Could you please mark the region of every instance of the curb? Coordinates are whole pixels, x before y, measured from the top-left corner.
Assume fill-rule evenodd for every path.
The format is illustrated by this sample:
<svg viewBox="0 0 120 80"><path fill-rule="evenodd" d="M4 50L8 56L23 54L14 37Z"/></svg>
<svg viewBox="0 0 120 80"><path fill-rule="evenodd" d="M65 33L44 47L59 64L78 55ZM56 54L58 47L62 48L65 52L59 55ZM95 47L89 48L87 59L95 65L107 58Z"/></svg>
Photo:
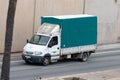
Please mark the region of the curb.
<svg viewBox="0 0 120 80"><path fill-rule="evenodd" d="M77 74L70 75L66 76L56 77L41 79L42 80L120 80L120 75L119 77L120 71L120 69L115 69L113 70L100 71L94 72L85 73ZM72 77L81 78L79 79L65 79L68 78L74 78ZM38 80L40 80L39 78Z"/></svg>
<svg viewBox="0 0 120 80"><path fill-rule="evenodd" d="M99 52L110 51L120 50L120 48L113 48L111 49L97 49L96 52Z"/></svg>

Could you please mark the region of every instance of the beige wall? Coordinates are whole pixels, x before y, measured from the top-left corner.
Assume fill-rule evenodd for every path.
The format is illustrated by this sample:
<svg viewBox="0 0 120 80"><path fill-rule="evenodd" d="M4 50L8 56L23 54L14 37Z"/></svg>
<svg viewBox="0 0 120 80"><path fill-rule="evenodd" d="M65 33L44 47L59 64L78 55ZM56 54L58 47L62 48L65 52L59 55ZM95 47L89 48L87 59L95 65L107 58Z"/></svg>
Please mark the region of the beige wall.
<svg viewBox="0 0 120 80"><path fill-rule="evenodd" d="M81 14L83 11L83 1L85 0L36 0L36 7L34 4L34 2L35 0L18 0L16 12L14 28L13 41L12 51L21 51L26 43L26 39L28 39L32 36L33 32L33 27L35 33L40 25L40 17L43 15L55 15L72 14ZM88 14L97 15L98 17L98 44L120 42L120 26L119 28L120 22L120 7L113 1L115 0L86 0L85 13ZM0 46L0 53L3 52L4 47L5 29L6 19L8 3L8 0L0 0ZM34 20L34 6L35 6L35 21ZM34 26L33 25L34 23Z"/></svg>
<svg viewBox="0 0 120 80"><path fill-rule="evenodd" d="M118 10L117 7L118 6L116 2L115 4L115 0L88 0L86 4L86 13L91 14L97 15L98 17L98 35L99 33L98 42L99 44L108 43L114 43L118 41L117 38L117 37L120 35L116 33L119 28L116 24L117 22L117 14L118 16L117 11Z"/></svg>
<svg viewBox="0 0 120 80"><path fill-rule="evenodd" d="M8 5L8 0L0 0L0 52L3 52L4 48L4 44L5 34L6 22L6 18Z"/></svg>
<svg viewBox="0 0 120 80"><path fill-rule="evenodd" d="M120 0L118 0L118 4L117 9L118 9L117 14L117 27L116 34L118 34L118 35L117 39L119 43L120 41Z"/></svg>
<svg viewBox="0 0 120 80"><path fill-rule="evenodd" d="M21 51L23 47L26 43L26 39L28 39L32 36L33 22L33 13L34 9L33 4L34 6L34 0L18 0L16 11L15 22L14 27L13 42L12 51Z"/></svg>
<svg viewBox="0 0 120 80"><path fill-rule="evenodd" d="M37 1L36 12L36 21L35 19L36 25L35 26L35 30L37 30L40 24L40 17L44 15L44 16L47 15L57 15L72 14L78 14L82 13L83 5L83 0L49 0L51 1L45 0L35 0Z"/></svg>

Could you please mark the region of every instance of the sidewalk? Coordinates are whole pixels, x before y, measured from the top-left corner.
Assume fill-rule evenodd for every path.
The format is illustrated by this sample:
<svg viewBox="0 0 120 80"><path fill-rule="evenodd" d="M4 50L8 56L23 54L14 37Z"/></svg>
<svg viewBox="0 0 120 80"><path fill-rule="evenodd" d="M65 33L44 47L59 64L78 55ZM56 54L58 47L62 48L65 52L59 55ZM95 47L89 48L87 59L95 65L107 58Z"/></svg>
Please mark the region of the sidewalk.
<svg viewBox="0 0 120 80"><path fill-rule="evenodd" d="M112 50L116 50L120 49L120 43L117 43L113 44L108 44L98 45L97 47L97 51L105 51Z"/></svg>
<svg viewBox="0 0 120 80"><path fill-rule="evenodd" d="M21 57L22 53L12 53L11 56L11 61L15 61L23 59ZM0 62L1 62L3 58L3 54L0 54Z"/></svg>
<svg viewBox="0 0 120 80"><path fill-rule="evenodd" d="M65 76L57 77L58 78L55 77L43 79L41 80L120 80L120 69L116 69L112 70L100 71L95 72L91 72L87 73L77 74ZM77 78L78 79L73 79L73 78ZM39 80L39 79L38 78L38 80Z"/></svg>

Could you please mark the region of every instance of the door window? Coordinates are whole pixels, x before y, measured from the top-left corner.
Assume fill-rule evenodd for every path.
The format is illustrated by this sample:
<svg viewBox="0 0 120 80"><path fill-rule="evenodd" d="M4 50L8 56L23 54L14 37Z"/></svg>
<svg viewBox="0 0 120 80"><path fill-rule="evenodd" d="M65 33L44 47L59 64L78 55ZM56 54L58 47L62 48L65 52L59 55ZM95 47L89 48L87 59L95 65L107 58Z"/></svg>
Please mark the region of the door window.
<svg viewBox="0 0 120 80"><path fill-rule="evenodd" d="M56 36L51 39L49 44L48 47L51 47L58 44L58 37Z"/></svg>

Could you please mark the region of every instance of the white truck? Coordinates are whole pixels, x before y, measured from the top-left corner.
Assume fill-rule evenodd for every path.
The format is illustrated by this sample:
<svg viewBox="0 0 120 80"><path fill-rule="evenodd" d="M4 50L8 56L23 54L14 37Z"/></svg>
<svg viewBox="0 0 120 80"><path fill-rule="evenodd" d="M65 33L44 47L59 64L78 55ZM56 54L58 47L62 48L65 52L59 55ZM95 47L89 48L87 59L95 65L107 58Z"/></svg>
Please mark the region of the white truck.
<svg viewBox="0 0 120 80"><path fill-rule="evenodd" d="M64 15L60 16L45 16L41 17L41 25L37 33L35 33L31 39L25 46L23 50L23 52L22 56L23 60L25 60L26 63L42 63L43 65L47 65L51 62L55 62L61 59L65 59L69 58L78 59L85 62L86 61L87 61L91 53L94 53L96 49L97 45L97 17L92 15Z"/></svg>

